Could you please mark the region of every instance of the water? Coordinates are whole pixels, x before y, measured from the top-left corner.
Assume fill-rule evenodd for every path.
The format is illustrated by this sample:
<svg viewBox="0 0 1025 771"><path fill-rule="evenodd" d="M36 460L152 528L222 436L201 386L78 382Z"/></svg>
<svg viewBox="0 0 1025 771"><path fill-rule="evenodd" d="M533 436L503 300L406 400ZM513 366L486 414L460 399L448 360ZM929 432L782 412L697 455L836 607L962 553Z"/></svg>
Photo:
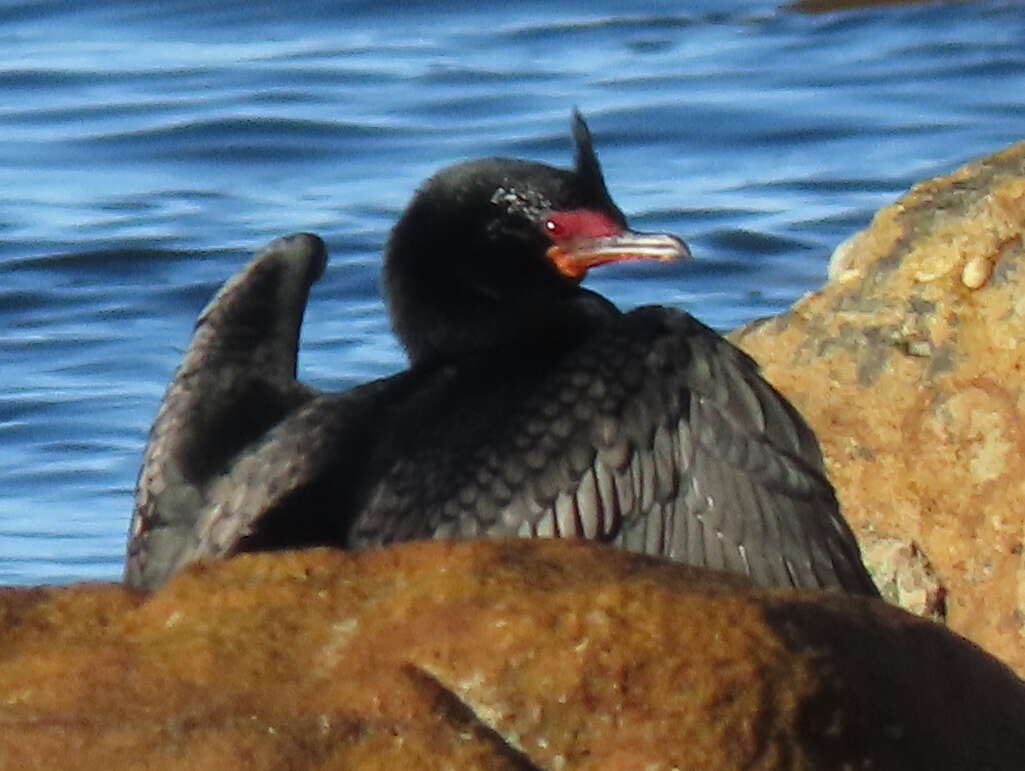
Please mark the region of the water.
<svg viewBox="0 0 1025 771"><path fill-rule="evenodd" d="M650 302L677 305L722 329L780 310L822 282L830 249L911 184L1025 136L1025 12L1015 3L924 4L804 15L763 2L631 3L403 4L254 2L241 6L188 0L141 2L0 2L0 584L117 578L137 468L149 424L200 307L251 251L276 235L303 230L320 233L331 247L331 266L312 294L300 363L301 376L322 388L342 388L403 367L376 292L377 258L387 230L420 180L445 163L486 154L514 155L561 164L569 162L568 113L577 104L589 119L613 194L639 229L669 229L687 239L699 261L675 266L624 265L597 270L589 283L625 307Z"/></svg>

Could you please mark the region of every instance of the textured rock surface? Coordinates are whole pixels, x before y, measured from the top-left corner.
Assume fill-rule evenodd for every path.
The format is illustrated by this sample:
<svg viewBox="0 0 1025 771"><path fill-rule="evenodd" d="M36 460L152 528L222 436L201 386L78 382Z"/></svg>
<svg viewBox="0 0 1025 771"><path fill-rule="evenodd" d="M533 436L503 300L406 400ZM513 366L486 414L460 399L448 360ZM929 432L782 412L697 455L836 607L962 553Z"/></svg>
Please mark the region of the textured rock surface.
<svg viewBox="0 0 1025 771"><path fill-rule="evenodd" d="M836 249L830 282L780 316L736 330L730 337L762 362L765 375L797 404L818 434L845 513L871 561L877 539L897 540L918 551L920 564L889 562L876 582L907 582L921 576L924 585L910 592L915 603L944 593L948 624L1025 674L1025 391L1022 386L1025 369L1025 143L1020 143L944 176L922 182L893 204L878 211L870 227Z"/></svg>
<svg viewBox="0 0 1025 771"><path fill-rule="evenodd" d="M148 599L115 585L0 590L0 767L23 769L436 769L652 769L1019 768L1025 755L1025 685L1004 666L946 629L883 604L857 598L756 590L740 579L676 566L597 546L555 541L424 543L352 554L322 550L245 557L193 567Z"/></svg>

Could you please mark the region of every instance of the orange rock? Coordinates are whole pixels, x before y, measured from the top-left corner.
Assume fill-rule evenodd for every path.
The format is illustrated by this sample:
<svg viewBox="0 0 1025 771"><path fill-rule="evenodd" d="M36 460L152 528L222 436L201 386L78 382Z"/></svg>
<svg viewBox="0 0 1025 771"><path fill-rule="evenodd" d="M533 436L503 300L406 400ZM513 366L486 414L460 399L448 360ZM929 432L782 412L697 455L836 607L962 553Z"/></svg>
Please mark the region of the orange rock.
<svg viewBox="0 0 1025 771"><path fill-rule="evenodd" d="M878 211L870 227L847 241L834 253L831 283L800 300L785 314L737 329L730 337L763 363L765 376L795 402L817 432L845 514L870 556L874 539L896 539L919 551L941 585L950 626L1009 663L1020 675L1025 674L1025 377L1025 245L1025 143L1020 143L940 177L919 183L893 204ZM937 589L924 586L915 601ZM894 580L894 576L876 575L879 584Z"/></svg>
<svg viewBox="0 0 1025 771"><path fill-rule="evenodd" d="M524 540L413 544L352 554L328 550L255 555L193 566L148 598L115 585L0 590L0 767L22 769L436 769L620 769L1019 768L1025 749L1025 686L1003 665L942 627L876 601L844 596L756 589L742 579L662 562L592 544Z"/></svg>

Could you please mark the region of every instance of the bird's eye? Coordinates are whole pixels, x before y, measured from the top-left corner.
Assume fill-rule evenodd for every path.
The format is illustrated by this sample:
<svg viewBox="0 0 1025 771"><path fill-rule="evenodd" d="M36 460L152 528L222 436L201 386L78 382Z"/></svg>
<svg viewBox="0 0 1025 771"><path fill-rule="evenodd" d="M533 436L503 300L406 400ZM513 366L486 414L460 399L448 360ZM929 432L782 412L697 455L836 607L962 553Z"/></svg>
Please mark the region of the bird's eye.
<svg viewBox="0 0 1025 771"><path fill-rule="evenodd" d="M547 217L544 221L543 225L546 232L553 237L559 237L565 234L566 228L564 224L559 222L553 217Z"/></svg>
<svg viewBox="0 0 1025 771"><path fill-rule="evenodd" d="M556 241L566 241L579 238L595 238L617 234L624 229L624 225L613 220L607 213L591 209L576 209L548 212L542 221L543 230L548 237Z"/></svg>

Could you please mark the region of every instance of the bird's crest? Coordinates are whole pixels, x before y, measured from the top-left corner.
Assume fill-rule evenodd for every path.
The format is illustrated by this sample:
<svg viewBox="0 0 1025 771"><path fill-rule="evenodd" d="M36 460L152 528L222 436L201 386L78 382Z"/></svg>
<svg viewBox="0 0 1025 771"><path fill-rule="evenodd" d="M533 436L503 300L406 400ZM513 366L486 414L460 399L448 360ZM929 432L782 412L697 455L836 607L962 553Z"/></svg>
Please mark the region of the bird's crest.
<svg viewBox="0 0 1025 771"><path fill-rule="evenodd" d="M579 111L574 107L571 117L571 127L576 148L575 159L575 169L579 178L598 199L611 202L611 197L607 189L600 165L593 147L592 137L588 127Z"/></svg>

